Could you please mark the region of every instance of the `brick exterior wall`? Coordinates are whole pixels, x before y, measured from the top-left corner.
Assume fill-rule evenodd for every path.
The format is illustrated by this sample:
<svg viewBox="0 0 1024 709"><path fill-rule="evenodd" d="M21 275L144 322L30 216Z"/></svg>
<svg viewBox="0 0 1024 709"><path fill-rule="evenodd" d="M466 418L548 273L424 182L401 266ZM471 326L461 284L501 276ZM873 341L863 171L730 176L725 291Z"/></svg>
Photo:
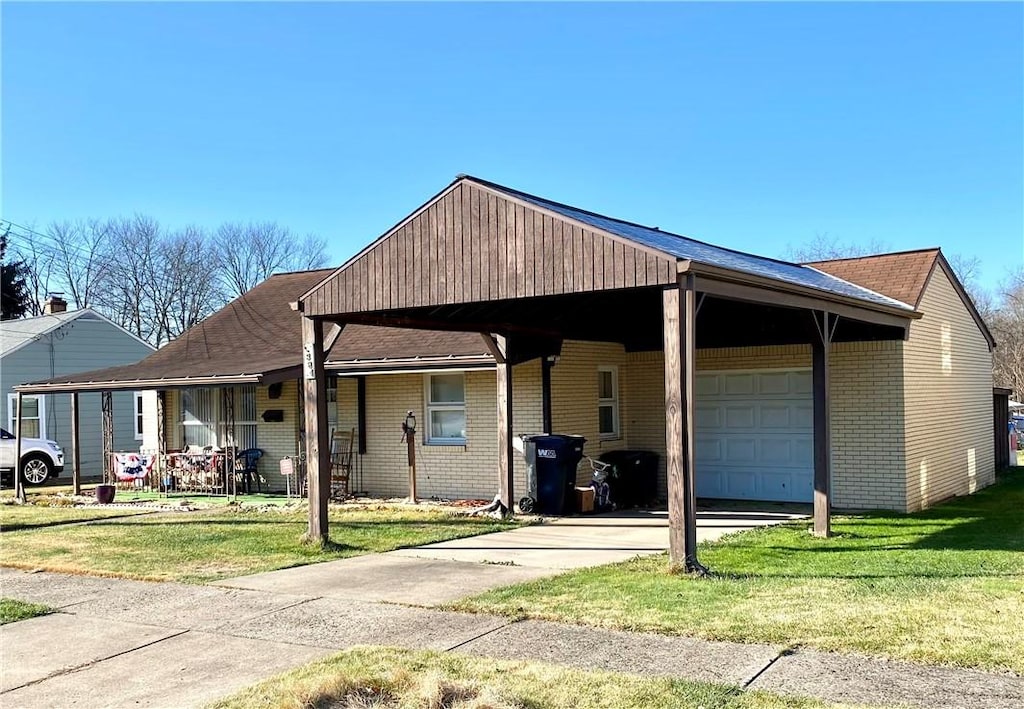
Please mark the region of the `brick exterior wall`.
<svg viewBox="0 0 1024 709"><path fill-rule="evenodd" d="M263 482L263 490L282 491L287 490L288 482L279 473L279 462L282 457L298 455L299 418L298 395L298 380L282 382L280 398L269 399L269 386L256 386L257 438L257 446L265 452L258 464L258 469ZM283 411L283 422L264 422L261 417L267 409L279 409ZM290 488L295 489L294 482Z"/></svg>
<svg viewBox="0 0 1024 709"><path fill-rule="evenodd" d="M917 510L952 496L968 494L994 482L994 451L991 422L992 378L992 357L984 337L941 267L937 265L919 306L924 315L911 326L903 363L906 402L907 478L906 493L908 510Z"/></svg>
<svg viewBox="0 0 1024 709"><path fill-rule="evenodd" d="M830 359L832 478L832 503L834 507L854 509L888 509L902 511L906 509L905 486L904 414L903 397L904 386L901 363L904 343L900 341L838 343L833 346Z"/></svg>
<svg viewBox="0 0 1024 709"><path fill-rule="evenodd" d="M406 445L401 442L401 425L408 410L415 411L418 424L416 447L418 496L425 498L436 497L451 499L490 499L498 492L496 376L493 370L465 371L466 419L467 425L465 445L438 445L424 442L426 428L425 399L426 374L367 375L366 396L366 454L357 457L353 479L354 488L372 495L403 496L408 495L408 471ZM515 367L513 371L513 419L516 432L535 432L541 429L540 364L536 361ZM339 386L339 424L344 428L355 428L357 420L356 379L343 376ZM515 457L516 497L525 494L525 466L520 456Z"/></svg>
<svg viewBox="0 0 1024 709"><path fill-rule="evenodd" d="M585 437L584 453L596 459L604 451L628 448L630 427L627 413L629 404L628 389L625 382L627 366L625 349L619 344L568 341L563 344L561 356L551 371L552 421L554 432L581 435ZM598 368L602 366L617 366L619 387L619 436L603 440L599 434L598 403ZM577 483L583 485L589 484L593 473L589 465L584 459L577 470ZM540 382L538 377L537 386L537 406L540 407Z"/></svg>
<svg viewBox="0 0 1024 709"><path fill-rule="evenodd" d="M909 341L838 343L831 352L833 505L837 508L915 510L954 495L966 494L993 482L994 455L990 429L991 357L987 344L943 271L937 269L919 307L925 315L911 326ZM418 493L425 498L491 498L498 490L495 373L490 370L465 372L467 431L465 446L423 444L426 422L423 374L367 375L367 452L355 458L352 488L375 495L404 496L408 491L406 455L400 427L407 410L415 411L421 428L417 440ZM629 448L659 452L659 487L666 492L663 353L657 352L626 353L620 344L568 342L552 372L552 414L554 431L577 433L586 437L585 453L596 458L604 451ZM257 387L258 415L270 407L284 409L283 423L259 422L258 445L266 452L259 467L271 490L284 490L284 480L277 474L279 458L296 453L299 426L297 381L285 382L280 399L269 400L267 387ZM811 367L809 345L697 350L697 368L704 371ZM540 361L514 367L513 416L515 434L542 431ZM620 436L603 441L598 433L598 366L618 367ZM339 428L356 428L356 378L343 376L339 381L335 416ZM167 447L180 448L181 437L177 391L167 392ZM525 463L515 454L516 498L525 494ZM588 483L591 469L584 462L577 471L579 484ZM153 414L147 413L146 431Z"/></svg>
<svg viewBox="0 0 1024 709"><path fill-rule="evenodd" d="M838 507L905 509L902 443L902 372L900 366L901 342L839 343L834 346L830 358L834 505ZM659 489L664 496L667 490L665 467L665 423L663 410L664 390L663 356L661 352L641 352L627 355L627 400L635 403L628 409L630 446L659 452ZM811 354L809 345L741 347L697 350L697 371L747 370L775 368L811 368Z"/></svg>

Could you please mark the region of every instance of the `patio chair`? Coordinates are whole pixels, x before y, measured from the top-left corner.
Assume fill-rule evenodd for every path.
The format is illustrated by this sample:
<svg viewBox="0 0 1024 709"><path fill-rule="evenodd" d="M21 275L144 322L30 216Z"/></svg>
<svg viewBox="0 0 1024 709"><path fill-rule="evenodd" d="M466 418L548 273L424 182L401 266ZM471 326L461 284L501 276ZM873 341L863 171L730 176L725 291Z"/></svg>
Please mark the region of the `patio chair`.
<svg viewBox="0 0 1024 709"><path fill-rule="evenodd" d="M255 482L258 492L262 492L261 485L261 480L258 468L258 461L264 454L263 450L258 448L250 448L238 452L235 461L235 469L236 483L240 480L246 494L250 494L252 482Z"/></svg>
<svg viewBox="0 0 1024 709"><path fill-rule="evenodd" d="M350 478L351 474L355 434L355 428L347 431L335 430L332 436L330 461L331 459L331 498L343 499L349 495Z"/></svg>

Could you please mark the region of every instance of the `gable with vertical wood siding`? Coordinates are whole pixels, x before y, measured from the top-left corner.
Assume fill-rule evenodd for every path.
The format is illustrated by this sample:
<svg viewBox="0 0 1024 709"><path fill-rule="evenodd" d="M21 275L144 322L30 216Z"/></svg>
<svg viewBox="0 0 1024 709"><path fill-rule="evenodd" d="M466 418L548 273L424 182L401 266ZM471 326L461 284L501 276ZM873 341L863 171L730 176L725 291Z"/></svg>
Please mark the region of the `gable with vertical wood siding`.
<svg viewBox="0 0 1024 709"><path fill-rule="evenodd" d="M661 285L675 283L677 258L585 226L462 178L331 275L304 298L306 315L375 311Z"/></svg>

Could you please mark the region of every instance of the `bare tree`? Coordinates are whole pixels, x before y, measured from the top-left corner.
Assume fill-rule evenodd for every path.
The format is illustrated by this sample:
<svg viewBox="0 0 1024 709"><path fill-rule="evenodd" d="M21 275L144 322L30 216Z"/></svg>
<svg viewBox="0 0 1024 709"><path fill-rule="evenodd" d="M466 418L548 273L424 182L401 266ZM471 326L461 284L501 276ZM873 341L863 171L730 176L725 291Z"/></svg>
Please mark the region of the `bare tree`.
<svg viewBox="0 0 1024 709"><path fill-rule="evenodd" d="M1024 268L1017 268L1002 284L999 294L999 302L990 315L989 324L997 343L997 347L993 354L994 366L994 385L1011 387L1018 397L1024 396Z"/></svg>
<svg viewBox="0 0 1024 709"><path fill-rule="evenodd" d="M996 305L993 294L982 286L979 281L981 273L981 259L976 256L969 256L957 253L946 254L946 258L957 277L970 297L983 320L988 324L995 309Z"/></svg>
<svg viewBox="0 0 1024 709"><path fill-rule="evenodd" d="M209 235L200 228L192 226L166 235L160 246L158 275L154 280L158 285L151 299L161 327L155 338L158 346L166 339L173 339L198 323L222 305L224 301L214 249Z"/></svg>
<svg viewBox="0 0 1024 709"><path fill-rule="evenodd" d="M273 274L279 272L321 267L326 261L324 240L311 234L301 239L293 235L288 229L273 222L248 223L230 222L221 225L216 232L213 242L218 261L223 269L221 277L229 297L235 297L246 292Z"/></svg>
<svg viewBox="0 0 1024 709"><path fill-rule="evenodd" d="M153 270L158 258L157 250L161 236L160 226L154 219L141 215L113 220L109 223L110 253L109 279L99 304L110 318L140 338L150 341L161 326L152 320L151 299L154 275Z"/></svg>
<svg viewBox="0 0 1024 709"><path fill-rule="evenodd" d="M32 316L37 316L42 314L43 303L48 295L53 292L62 292L62 288L58 285L55 270L55 252L51 247L36 239L31 239L20 242L12 251L16 259L25 265L24 275L29 296L27 315Z"/></svg>
<svg viewBox="0 0 1024 709"><path fill-rule="evenodd" d="M110 241L110 222L93 219L83 222L53 222L46 232L53 244L54 270L64 292L68 294L75 308L90 307L99 291L107 286L105 282L110 273L111 264Z"/></svg>
<svg viewBox="0 0 1024 709"><path fill-rule="evenodd" d="M801 263L856 257L882 253L892 249L889 245L874 239L864 243L845 242L840 239L825 232L817 232L811 240L801 245L788 244L783 254L784 258L794 262Z"/></svg>

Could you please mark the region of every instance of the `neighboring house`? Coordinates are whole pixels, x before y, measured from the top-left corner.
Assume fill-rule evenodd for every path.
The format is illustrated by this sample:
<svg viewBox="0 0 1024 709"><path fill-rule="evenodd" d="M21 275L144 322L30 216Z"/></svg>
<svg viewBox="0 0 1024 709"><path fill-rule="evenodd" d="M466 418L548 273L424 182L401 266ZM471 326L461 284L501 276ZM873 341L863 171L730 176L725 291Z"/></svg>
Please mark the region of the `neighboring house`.
<svg viewBox="0 0 1024 709"><path fill-rule="evenodd" d="M695 418L697 494L702 497L810 502L813 476L812 323L804 302L841 312L830 355L832 505L841 508L918 509L950 496L970 493L993 482L991 337L939 249L800 265L751 256L583 211L472 178L461 178L340 269L275 275L139 364L39 383L46 391L145 389L162 390L166 449L225 442L221 388L234 386L235 440L266 451L259 470L272 488L283 489L276 460L302 451L300 315L289 306L297 300L309 315L324 316L329 429L355 429L360 436L352 487L375 495L403 495L407 490L406 454L400 428L408 409L421 421L416 445L420 496L490 498L498 489L498 415L495 359L479 333L379 327L384 323L445 326L488 322L515 332L559 328L557 347L529 353L512 367L514 433L543 431L544 369L548 369L551 429L585 436L588 456L625 448L659 452L662 494L666 493L666 371L662 349L661 294L692 261L708 264L709 277L696 282L702 308L696 326ZM712 278L726 272L754 275L767 300L749 283L720 289ZM146 447L157 448L156 405L147 408ZM525 491L524 464L516 459L516 499ZM492 283L476 274L489 261ZM563 262L552 279L541 272ZM587 265L572 272L569 256ZM331 318L349 322L339 333ZM453 280L451 263L464 270Z"/></svg>
<svg viewBox="0 0 1024 709"><path fill-rule="evenodd" d="M0 322L0 425L14 434L17 396L13 387L32 381L136 361L152 352L153 347L91 309L67 311L64 299L51 296L45 303L43 316ZM64 447L66 467L61 477L69 477L73 453L71 447L69 397L41 395L23 396L23 431L25 436L55 439ZM100 395L83 394L80 400L80 430L82 475L98 476L102 473L101 458L102 445ZM141 400L134 391L117 394L114 425L115 445L126 448L137 447L142 438Z"/></svg>

